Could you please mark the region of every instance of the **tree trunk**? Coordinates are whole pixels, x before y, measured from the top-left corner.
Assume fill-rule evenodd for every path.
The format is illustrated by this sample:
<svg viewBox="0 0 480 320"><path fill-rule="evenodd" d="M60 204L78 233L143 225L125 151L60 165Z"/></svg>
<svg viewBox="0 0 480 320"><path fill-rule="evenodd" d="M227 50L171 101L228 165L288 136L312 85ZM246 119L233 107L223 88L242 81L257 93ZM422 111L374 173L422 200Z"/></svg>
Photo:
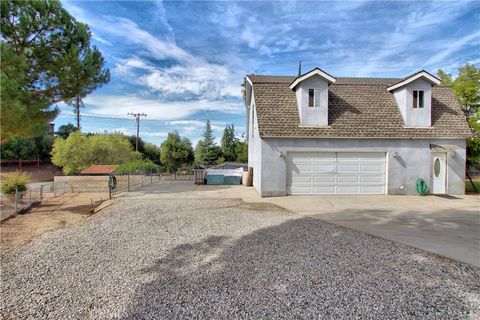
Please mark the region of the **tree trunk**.
<svg viewBox="0 0 480 320"><path fill-rule="evenodd" d="M80 130L80 99L78 95L76 97L76 110L77 126L78 130Z"/></svg>
<svg viewBox="0 0 480 320"><path fill-rule="evenodd" d="M469 174L468 175L468 171L466 171L467 178L468 178L475 192L475 193L479 193L479 192L476 188L476 187L471 178Z"/></svg>

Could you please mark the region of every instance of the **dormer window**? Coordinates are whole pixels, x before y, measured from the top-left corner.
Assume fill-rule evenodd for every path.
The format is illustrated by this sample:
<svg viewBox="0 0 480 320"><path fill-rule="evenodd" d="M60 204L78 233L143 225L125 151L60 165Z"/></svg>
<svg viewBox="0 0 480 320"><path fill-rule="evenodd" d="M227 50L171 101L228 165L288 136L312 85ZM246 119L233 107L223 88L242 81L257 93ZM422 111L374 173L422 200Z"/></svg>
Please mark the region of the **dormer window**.
<svg viewBox="0 0 480 320"><path fill-rule="evenodd" d="M412 103L413 108L424 108L424 91L422 90L414 90L413 93L413 105Z"/></svg>
<svg viewBox="0 0 480 320"><path fill-rule="evenodd" d="M319 100L320 90L316 89L309 89L308 92L308 107L319 107L319 103L318 102Z"/></svg>

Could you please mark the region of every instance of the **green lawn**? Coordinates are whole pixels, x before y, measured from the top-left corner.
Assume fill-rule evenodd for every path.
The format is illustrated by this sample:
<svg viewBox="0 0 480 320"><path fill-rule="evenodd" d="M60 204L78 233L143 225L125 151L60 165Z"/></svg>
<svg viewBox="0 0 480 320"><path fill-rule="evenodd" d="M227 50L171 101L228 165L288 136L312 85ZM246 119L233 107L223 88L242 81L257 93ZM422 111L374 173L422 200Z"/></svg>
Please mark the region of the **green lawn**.
<svg viewBox="0 0 480 320"><path fill-rule="evenodd" d="M466 191L469 192L474 192L474 191L473 187L471 183L467 178L466 183ZM472 179L478 191L480 192L480 178L476 177Z"/></svg>

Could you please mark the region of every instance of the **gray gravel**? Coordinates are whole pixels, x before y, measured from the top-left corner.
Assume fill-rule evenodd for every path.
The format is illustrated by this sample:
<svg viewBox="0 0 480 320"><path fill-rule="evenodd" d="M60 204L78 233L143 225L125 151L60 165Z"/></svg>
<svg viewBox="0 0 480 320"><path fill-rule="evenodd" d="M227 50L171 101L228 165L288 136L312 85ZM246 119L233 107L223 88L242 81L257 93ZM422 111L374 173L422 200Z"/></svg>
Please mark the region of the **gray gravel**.
<svg viewBox="0 0 480 320"><path fill-rule="evenodd" d="M433 255L417 249L323 222L317 219L298 216L270 204L247 204L237 200L143 200L123 199L78 227L57 230L2 256L2 280L0 314L2 318L70 319L147 318L229 318L372 318L472 319L480 316L480 270L473 267Z"/></svg>

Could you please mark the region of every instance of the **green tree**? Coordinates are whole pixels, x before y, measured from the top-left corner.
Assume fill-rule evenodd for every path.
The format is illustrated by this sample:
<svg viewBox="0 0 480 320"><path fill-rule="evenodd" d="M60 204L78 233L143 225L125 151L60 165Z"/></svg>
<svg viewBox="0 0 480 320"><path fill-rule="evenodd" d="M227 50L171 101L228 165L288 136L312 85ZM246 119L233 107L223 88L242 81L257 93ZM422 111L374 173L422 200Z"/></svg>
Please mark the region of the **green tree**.
<svg viewBox="0 0 480 320"><path fill-rule="evenodd" d="M13 136L33 137L41 133L41 125L51 121L58 114L58 109L50 107L55 103L62 101L69 103L80 93L80 97L90 92L98 85L108 81L109 72L103 69L103 59L99 51L94 47L90 47L91 33L87 25L76 21L62 6L60 2L55 0L37 1L0 1L1 41L1 70L0 74L1 86L1 141Z"/></svg>
<svg viewBox="0 0 480 320"><path fill-rule="evenodd" d="M442 70L438 70L438 75L441 79L443 83L452 87L455 93L456 98L467 118L471 127L478 126L477 120L479 120L480 100L480 68L479 68L472 64L467 64L458 69L458 75L454 80L451 74L446 73Z"/></svg>
<svg viewBox="0 0 480 320"><path fill-rule="evenodd" d="M442 80L443 83L452 87L455 93L456 98L466 116L469 125L472 130L473 137L467 139L467 166L473 165L480 170L480 69L472 64L467 64L459 68L457 77L453 79L452 75L438 69L438 75Z"/></svg>
<svg viewBox="0 0 480 320"><path fill-rule="evenodd" d="M248 144L245 142L241 141L237 141L235 148L236 150L236 157L237 155L236 161L242 163L247 163L248 161Z"/></svg>
<svg viewBox="0 0 480 320"><path fill-rule="evenodd" d="M83 107L83 98L104 84L108 83L110 79L110 72L108 69L104 69L105 62L100 51L94 46L91 48L88 46L82 45L84 46L78 46L73 50L69 54L66 58L67 63L70 67L69 72L73 75L70 86L71 94L75 96L67 102L74 107L74 111L76 115L77 124L77 128L81 129L80 120L80 108Z"/></svg>
<svg viewBox="0 0 480 320"><path fill-rule="evenodd" d="M78 128L74 125L70 123L69 123L65 125L61 125L56 133L59 136L64 139L67 139L70 134L78 130Z"/></svg>
<svg viewBox="0 0 480 320"><path fill-rule="evenodd" d="M237 157L236 152L236 145L238 141L238 140L235 136L234 124L230 125L228 125L225 127L223 135L221 141L221 147L223 155L223 158L227 161L235 161Z"/></svg>
<svg viewBox="0 0 480 320"><path fill-rule="evenodd" d="M143 147L144 150L143 151L145 158L150 160L157 164L160 164L161 150L157 145L150 143L145 143Z"/></svg>
<svg viewBox="0 0 480 320"><path fill-rule="evenodd" d="M84 169L93 164L121 164L131 159L131 154L133 150L129 141L125 137L116 134L108 135L91 135L83 134L78 131L70 134L67 139L59 138L55 139L52 151L52 163L62 168L65 174L78 174Z"/></svg>
<svg viewBox="0 0 480 320"><path fill-rule="evenodd" d="M41 159L49 159L52 146L54 141L54 137L51 133L49 126L43 126L43 134L37 137L27 138L16 136L11 137L0 145L0 155L1 159L35 159L37 156Z"/></svg>
<svg viewBox="0 0 480 320"><path fill-rule="evenodd" d="M161 148L161 160L162 164L166 166L171 173L176 173L178 169L183 165L187 164L187 165L191 164L194 160L194 154L192 146L190 140L186 138L181 138L177 131L169 132L167 139L162 143Z"/></svg>
<svg viewBox="0 0 480 320"><path fill-rule="evenodd" d="M215 140L209 119L208 121L207 119L204 131L202 133L202 138L197 144L195 148L195 162L206 165L212 165L216 163L216 160L222 156L222 149L215 144Z"/></svg>

